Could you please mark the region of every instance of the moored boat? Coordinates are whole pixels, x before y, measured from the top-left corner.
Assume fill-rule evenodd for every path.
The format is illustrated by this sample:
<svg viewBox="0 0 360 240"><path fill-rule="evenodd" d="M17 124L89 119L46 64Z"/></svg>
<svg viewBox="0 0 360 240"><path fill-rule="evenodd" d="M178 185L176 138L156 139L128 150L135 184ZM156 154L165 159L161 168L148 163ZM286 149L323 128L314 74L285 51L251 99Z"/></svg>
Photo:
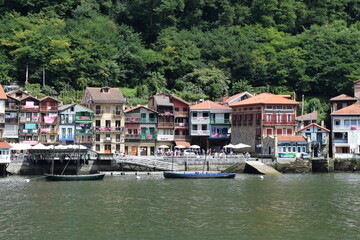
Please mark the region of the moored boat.
<svg viewBox="0 0 360 240"><path fill-rule="evenodd" d="M163 175L166 178L181 178L196 179L200 179L219 178L235 178L236 174L234 173L201 173L195 172L197 173L176 172L164 172Z"/></svg>
<svg viewBox="0 0 360 240"><path fill-rule="evenodd" d="M105 174L105 173L86 174L82 175L63 175L49 174L45 173L45 177L47 180L56 181L74 181L93 180L101 180L104 178Z"/></svg>

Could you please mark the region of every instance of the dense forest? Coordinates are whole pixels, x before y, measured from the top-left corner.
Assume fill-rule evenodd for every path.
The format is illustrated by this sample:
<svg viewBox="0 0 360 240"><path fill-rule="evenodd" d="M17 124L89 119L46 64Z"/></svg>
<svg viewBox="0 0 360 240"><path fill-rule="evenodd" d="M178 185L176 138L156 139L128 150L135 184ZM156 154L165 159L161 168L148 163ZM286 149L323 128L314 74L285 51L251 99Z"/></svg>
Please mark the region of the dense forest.
<svg viewBox="0 0 360 240"><path fill-rule="evenodd" d="M121 87L126 95L141 99L155 92L172 92L189 101L201 98L216 99L225 94L233 94L246 90L251 92L296 93L299 101L301 95L318 97L308 102L307 112L319 107L331 97L344 93L352 95L353 80L360 79L360 0L355 0L0 0L0 83L5 84L14 80L24 85L27 67L29 79L29 90L46 94L57 95L66 101L71 101L79 96L86 86L102 86ZM47 83L43 87L43 77Z"/></svg>

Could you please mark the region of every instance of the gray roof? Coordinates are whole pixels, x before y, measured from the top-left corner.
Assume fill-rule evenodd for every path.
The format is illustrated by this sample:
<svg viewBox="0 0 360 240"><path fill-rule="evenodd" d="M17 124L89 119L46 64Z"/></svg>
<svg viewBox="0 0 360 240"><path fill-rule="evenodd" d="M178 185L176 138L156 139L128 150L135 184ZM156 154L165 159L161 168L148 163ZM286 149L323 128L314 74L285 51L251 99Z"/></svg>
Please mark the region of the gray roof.
<svg viewBox="0 0 360 240"><path fill-rule="evenodd" d="M75 105L75 103L71 104L66 104L58 107L58 110L61 111L65 110L70 107Z"/></svg>
<svg viewBox="0 0 360 240"><path fill-rule="evenodd" d="M170 98L168 96L160 95L155 95L154 98L155 101L157 106L173 106L173 103L170 102Z"/></svg>
<svg viewBox="0 0 360 240"><path fill-rule="evenodd" d="M126 101L118 88L113 88L105 87L101 88L93 87L87 87L86 89L90 94L92 98L92 101L96 103L125 103Z"/></svg>

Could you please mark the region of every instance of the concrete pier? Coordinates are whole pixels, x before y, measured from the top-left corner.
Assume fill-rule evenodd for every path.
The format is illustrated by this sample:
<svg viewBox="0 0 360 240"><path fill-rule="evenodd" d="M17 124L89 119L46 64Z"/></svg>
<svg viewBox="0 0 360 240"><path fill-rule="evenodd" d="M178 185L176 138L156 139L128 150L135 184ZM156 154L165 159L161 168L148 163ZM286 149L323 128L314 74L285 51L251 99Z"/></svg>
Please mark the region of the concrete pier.
<svg viewBox="0 0 360 240"><path fill-rule="evenodd" d="M247 173L259 174L268 175L277 175L282 174L273 168L259 161L246 161L245 164L246 164L245 167L244 172Z"/></svg>

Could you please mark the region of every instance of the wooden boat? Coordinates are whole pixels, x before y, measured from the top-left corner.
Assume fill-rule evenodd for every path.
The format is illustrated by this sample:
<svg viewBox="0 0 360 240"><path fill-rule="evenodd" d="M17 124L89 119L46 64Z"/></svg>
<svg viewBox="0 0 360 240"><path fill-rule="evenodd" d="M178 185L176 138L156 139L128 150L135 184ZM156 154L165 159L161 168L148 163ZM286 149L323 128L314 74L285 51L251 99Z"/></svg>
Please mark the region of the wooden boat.
<svg viewBox="0 0 360 240"><path fill-rule="evenodd" d="M181 178L196 179L200 179L219 178L235 178L236 174L234 173L194 173L176 172L164 172L163 175L166 178Z"/></svg>
<svg viewBox="0 0 360 240"><path fill-rule="evenodd" d="M47 180L56 181L74 181L93 180L101 180L104 178L105 174L105 173L86 174L84 175L61 175L49 174L45 173L45 177Z"/></svg>

